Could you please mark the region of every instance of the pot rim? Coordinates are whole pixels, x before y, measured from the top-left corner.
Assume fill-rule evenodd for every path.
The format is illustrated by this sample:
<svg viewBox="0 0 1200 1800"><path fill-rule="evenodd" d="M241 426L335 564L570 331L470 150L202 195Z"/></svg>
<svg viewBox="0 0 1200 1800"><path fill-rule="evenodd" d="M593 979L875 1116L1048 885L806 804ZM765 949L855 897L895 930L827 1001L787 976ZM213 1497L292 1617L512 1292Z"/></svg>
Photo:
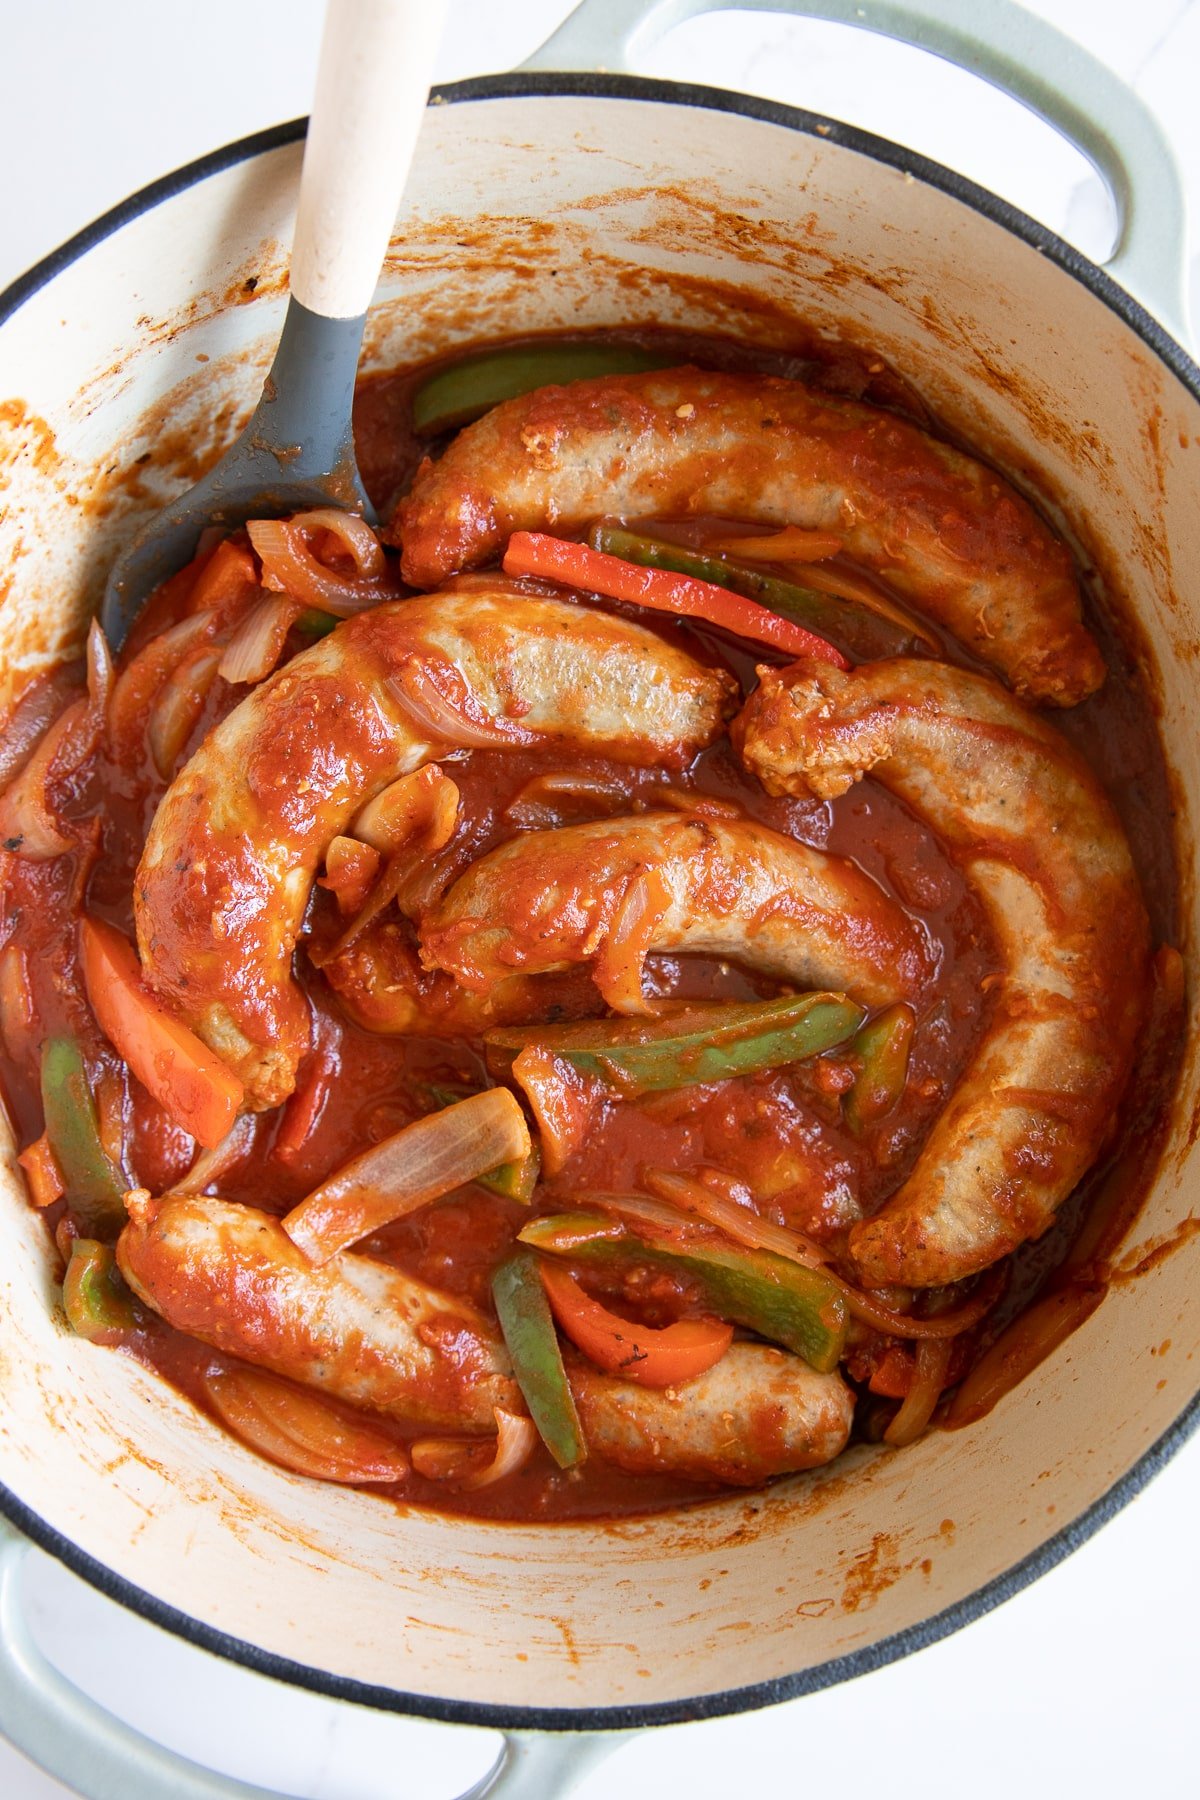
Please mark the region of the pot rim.
<svg viewBox="0 0 1200 1800"><path fill-rule="evenodd" d="M80 1548L0 1483L0 1513L33 1542L107 1597L197 1647L268 1678L352 1704L444 1722L493 1729L568 1732L620 1731L721 1717L795 1699L886 1666L965 1627L1052 1570L1135 1498L1200 1427L1200 1390L1166 1431L1104 1495L1008 1570L947 1609L869 1646L791 1675L672 1701L598 1708L528 1707L438 1698L362 1682L298 1663L206 1624L140 1588ZM666 103L735 114L803 133L869 157L959 200L1045 256L1117 314L1200 402L1200 366L1147 309L1086 256L1037 221L976 183L913 150L841 121L769 99L689 83L616 74L510 72L473 78L432 89L430 104L454 104L495 99L580 96ZM308 120L302 117L235 140L146 185L80 230L0 292L0 324L74 262L129 222L213 175L305 137Z"/></svg>

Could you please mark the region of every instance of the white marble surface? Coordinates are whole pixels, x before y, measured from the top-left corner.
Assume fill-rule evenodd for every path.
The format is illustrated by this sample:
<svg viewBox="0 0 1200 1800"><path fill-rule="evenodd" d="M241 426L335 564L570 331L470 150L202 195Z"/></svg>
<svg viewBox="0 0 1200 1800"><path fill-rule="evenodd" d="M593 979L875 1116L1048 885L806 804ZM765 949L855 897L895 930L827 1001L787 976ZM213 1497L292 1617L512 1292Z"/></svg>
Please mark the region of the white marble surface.
<svg viewBox="0 0 1200 1800"><path fill-rule="evenodd" d="M1015 1791L1117 1800L1138 1791L1173 1800L1198 1792L1195 1672L1200 1590L1200 1442L1193 1442L1132 1506L1055 1572L962 1634L861 1681L765 1712L643 1735L580 1785L580 1800L657 1800L664 1791L717 1800L739 1790L832 1795L888 1794L890 1800L1006 1800ZM104 0L42 0L23 8L5 0L0 162L5 172L0 287L136 186L224 142L306 111L319 31L321 0ZM161 1635L41 1558L32 1587L36 1627L55 1661L106 1705L174 1747L246 1779L317 1800L444 1800L474 1780L495 1754L492 1735L358 1711L264 1682ZM662 43L643 71L739 87L824 110L911 145L980 180L1099 257L1112 227L1105 193L1086 163L1020 110L944 65L841 28L747 16L703 19ZM1037 0L1035 7L1135 84L1163 122L1185 172L1193 217L1200 216L1200 0ZM563 0L453 0L440 80L506 67L528 53L568 9ZM0 1795L6 1800L56 1800L66 1792L0 1741ZM1192 338L1200 339L1200 259L1193 258Z"/></svg>

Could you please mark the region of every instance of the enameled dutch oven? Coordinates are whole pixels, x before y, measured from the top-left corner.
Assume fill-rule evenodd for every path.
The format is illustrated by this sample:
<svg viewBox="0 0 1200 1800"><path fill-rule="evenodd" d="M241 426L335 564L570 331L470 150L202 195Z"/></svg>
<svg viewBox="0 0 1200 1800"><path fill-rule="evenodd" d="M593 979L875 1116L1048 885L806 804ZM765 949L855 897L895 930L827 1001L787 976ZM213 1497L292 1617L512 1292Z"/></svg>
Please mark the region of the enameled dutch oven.
<svg viewBox="0 0 1200 1800"><path fill-rule="evenodd" d="M1114 1285L1099 1309L979 1424L893 1453L861 1445L827 1470L669 1516L539 1529L401 1512L365 1494L296 1479L249 1454L152 1375L69 1334L59 1309L46 1234L7 1171L0 1201L0 1505L13 1526L145 1616L236 1661L334 1696L514 1733L487 1792L549 1796L581 1769L592 1734L755 1707L870 1669L963 1625L1057 1561L1136 1491L1196 1422L1200 1334L1196 1067L1189 1051L1162 1165L1126 1259L1146 1273ZM1139 630L1178 793L1187 958L1195 963L1191 853L1200 793L1195 719L1200 711L1200 371L1123 286L1001 202L908 152L832 122L743 96L570 70L623 67L632 41L705 5L589 0L526 70L435 94L367 336L366 367L385 369L472 339L651 318L786 345L798 321L873 347L912 379L947 426L1036 490ZM145 190L35 269L0 301L0 477L8 510L0 648L4 680L77 642L110 560L132 526L255 399L279 329L302 126L242 142ZM831 1L771 8L841 19L921 43L988 75L1057 121L1107 173L1124 219L1119 274L1175 331L1181 318L1179 181L1155 126L1114 78L1050 29L1000 2L854 5ZM1 1560L0 1728L46 1768L85 1793L182 1798L253 1792L180 1762L102 1715L41 1662L20 1616L21 1538L14 1532Z"/></svg>

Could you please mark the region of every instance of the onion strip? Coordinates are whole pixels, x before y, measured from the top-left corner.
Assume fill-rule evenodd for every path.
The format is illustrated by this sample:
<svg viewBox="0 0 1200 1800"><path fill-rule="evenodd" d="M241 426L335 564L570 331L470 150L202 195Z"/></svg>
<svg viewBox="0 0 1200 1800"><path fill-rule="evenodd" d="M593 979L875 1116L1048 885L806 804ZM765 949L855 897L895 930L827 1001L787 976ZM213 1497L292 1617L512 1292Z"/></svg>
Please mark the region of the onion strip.
<svg viewBox="0 0 1200 1800"><path fill-rule="evenodd" d="M535 736L512 720L488 715L469 688L457 666L448 662L433 663L428 657L412 655L403 662L398 671L384 681L415 726L427 733L431 742L466 748L508 748L533 744Z"/></svg>
<svg viewBox="0 0 1200 1800"><path fill-rule="evenodd" d="M922 622L858 573L844 565L806 564L804 571L804 582L810 587L862 605L920 639L936 654L938 648L936 640Z"/></svg>
<svg viewBox="0 0 1200 1800"><path fill-rule="evenodd" d="M172 1186L169 1191L176 1194L200 1194L213 1183L218 1181L241 1162L249 1152L255 1135L256 1114L241 1114L236 1119L226 1136L212 1148L202 1149L191 1166Z"/></svg>
<svg viewBox="0 0 1200 1800"><path fill-rule="evenodd" d="M208 695L217 677L223 654L219 648L206 646L195 651L183 661L163 687L153 707L147 729L147 739L155 768L164 782L172 779L185 746L198 722Z"/></svg>
<svg viewBox="0 0 1200 1800"><path fill-rule="evenodd" d="M716 1193L700 1180L664 1170L650 1169L643 1172L645 1184L653 1194L722 1231L744 1247L769 1251L807 1268L825 1270L833 1260L832 1253L802 1234L763 1218L751 1208Z"/></svg>
<svg viewBox="0 0 1200 1800"><path fill-rule="evenodd" d="M350 828L353 836L384 856L391 856L418 838L420 852L429 855L443 848L452 836L457 822L460 797L458 786L434 762L393 781L362 808Z"/></svg>
<svg viewBox="0 0 1200 1800"><path fill-rule="evenodd" d="M325 508L287 520L258 520L247 523L248 536L262 564L262 586L289 595L299 603L343 619L398 596L395 584L388 579L383 553L365 521ZM327 531L336 536L356 566L354 575L341 574L318 560L306 535L308 529ZM363 533L372 540L375 555L368 549Z"/></svg>
<svg viewBox="0 0 1200 1800"><path fill-rule="evenodd" d="M109 741L114 761L127 763L133 759L144 734L146 717L155 698L167 680L200 642L212 638L218 615L212 610L193 614L155 637L124 667L116 681L109 709Z"/></svg>
<svg viewBox="0 0 1200 1800"><path fill-rule="evenodd" d="M743 818L742 809L733 803L708 794L671 785L647 791L643 796L644 804L649 808L668 808L676 811L720 818Z"/></svg>
<svg viewBox="0 0 1200 1800"><path fill-rule="evenodd" d="M721 1230L746 1247L766 1250L811 1268L821 1269L839 1286L852 1317L882 1333L916 1342L948 1340L973 1327L995 1304L1003 1279L1002 1273L990 1279L961 1307L930 1317L919 1318L900 1313L834 1274L829 1265L835 1260L831 1252L808 1237L763 1218L748 1207L713 1192L704 1182L668 1171L644 1170L642 1178L651 1192Z"/></svg>
<svg viewBox="0 0 1200 1800"><path fill-rule="evenodd" d="M547 772L528 781L505 810L504 819L521 830L552 828L562 823L565 814L589 818L623 810L627 804L626 790L614 779L566 770Z"/></svg>
<svg viewBox="0 0 1200 1800"><path fill-rule="evenodd" d="M324 1396L304 1390L261 1369L237 1368L208 1376L205 1383L208 1400L224 1424L246 1444L283 1467L310 1478L352 1485L387 1484L403 1481L410 1471L405 1449L379 1426L355 1415L351 1409Z"/></svg>
<svg viewBox="0 0 1200 1800"><path fill-rule="evenodd" d="M82 697L69 706L43 738L24 767L0 798L0 841L4 848L33 861L48 861L71 850L74 840L63 832L48 800L47 786L55 777L60 756L70 761L72 744L77 741L91 713L90 700Z"/></svg>
<svg viewBox="0 0 1200 1800"><path fill-rule="evenodd" d="M951 1341L944 1339L923 1339L916 1346L914 1376L906 1397L884 1432L884 1441L894 1448L902 1448L912 1443L924 1432L930 1421L944 1387L952 1348Z"/></svg>
<svg viewBox="0 0 1200 1800"><path fill-rule="evenodd" d="M285 596L271 593L252 607L238 626L225 649L218 666L219 676L231 685L259 683L274 669L283 651L288 632L301 609L299 603Z"/></svg>
<svg viewBox="0 0 1200 1800"><path fill-rule="evenodd" d="M61 713L68 696L78 690L78 664L60 667L32 681L6 720L0 733L0 785L10 782L24 766Z"/></svg>
<svg viewBox="0 0 1200 1800"><path fill-rule="evenodd" d="M656 931L673 904L674 897L665 873L659 868L646 868L639 872L629 884L616 909L615 915L592 969L593 980L608 1007L623 1015L653 1015L656 1009L644 996L642 987L643 965Z"/></svg>
<svg viewBox="0 0 1200 1800"><path fill-rule="evenodd" d="M339 835L332 840L326 853L325 872L317 884L333 894L343 918L353 918L362 908L380 871L383 859L377 850L355 838Z"/></svg>
<svg viewBox="0 0 1200 1800"><path fill-rule="evenodd" d="M409 1446L413 1470L428 1479L449 1482L464 1491L476 1491L485 1488L518 1471L524 1466L539 1439L531 1419L494 1407L497 1430L494 1454L486 1465L478 1466L479 1441L458 1438L432 1438L416 1440Z"/></svg>
<svg viewBox="0 0 1200 1800"><path fill-rule="evenodd" d="M506 1162L519 1161L531 1154L531 1140L523 1113L510 1091L500 1088L471 1096L408 1126L365 1151L314 1190L282 1219L284 1230L314 1265L323 1265L344 1248Z"/></svg>
<svg viewBox="0 0 1200 1800"><path fill-rule="evenodd" d="M11 943L0 952L0 1040L11 1059L19 1064L32 1050L31 1038L36 1014L26 951L17 944Z"/></svg>

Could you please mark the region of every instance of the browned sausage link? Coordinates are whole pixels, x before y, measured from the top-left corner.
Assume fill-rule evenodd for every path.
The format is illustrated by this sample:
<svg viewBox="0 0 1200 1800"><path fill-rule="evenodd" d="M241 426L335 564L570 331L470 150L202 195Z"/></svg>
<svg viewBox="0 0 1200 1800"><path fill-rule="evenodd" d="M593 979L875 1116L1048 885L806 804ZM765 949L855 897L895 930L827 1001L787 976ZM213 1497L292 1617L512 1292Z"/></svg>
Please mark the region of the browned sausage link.
<svg viewBox="0 0 1200 1800"><path fill-rule="evenodd" d="M439 1292L383 1263L350 1252L314 1269L269 1214L208 1196L172 1195L158 1201L131 1199L131 1221L118 1242L119 1267L136 1293L174 1327L226 1352L411 1425L482 1434L495 1429L493 1407L524 1411L497 1329L464 1299ZM601 1375L577 1357L570 1376L593 1452L623 1466L746 1485L832 1459L845 1444L852 1401L839 1376L817 1375L800 1359L762 1346L736 1344L707 1375L664 1393Z"/></svg>
<svg viewBox="0 0 1200 1800"><path fill-rule="evenodd" d="M735 1342L712 1370L682 1385L656 1390L603 1374L579 1359L571 1360L570 1381L590 1450L632 1473L664 1473L732 1485L757 1485L777 1475L812 1468L833 1460L847 1445L855 1399L840 1374L815 1372L798 1357L762 1344Z"/></svg>
<svg viewBox="0 0 1200 1800"><path fill-rule="evenodd" d="M747 765L771 792L836 797L868 771L930 824L965 871L987 913L1003 960L985 1033L908 1178L879 1215L854 1227L849 1246L863 1277L872 1284L934 1285L965 1278L1042 1232L1104 1143L1128 1075L1149 989L1149 926L1127 840L1097 779L1058 733L985 678L935 663L895 660L843 673L807 661L779 673L761 669L761 684L732 728Z"/></svg>
<svg viewBox="0 0 1200 1800"><path fill-rule="evenodd" d="M428 964L448 970L467 988L486 991L518 971L550 970L593 958L603 946L629 886L647 868L663 876L670 899L646 946L650 951L706 953L733 958L795 984L843 990L873 1006L917 993L935 966L928 942L915 922L852 862L808 847L748 819L711 819L674 813L637 816L527 834L496 849L470 867L420 925L421 948Z"/></svg>
<svg viewBox="0 0 1200 1800"><path fill-rule="evenodd" d="M495 1429L494 1406L520 1412L524 1406L492 1327L466 1300L439 1292L368 1256L346 1253L324 1267L314 1268L271 1215L206 1195L176 1195L131 1204L131 1220L118 1242L118 1263L133 1291L177 1329L215 1347L353 1403L424 1426L483 1433Z"/></svg>
<svg viewBox="0 0 1200 1800"><path fill-rule="evenodd" d="M350 620L252 692L209 736L166 793L151 828L135 880L135 913L143 967L154 990L246 1081L248 1103L261 1109L287 1098L309 1037L308 1007L292 973L292 958L317 868L329 844L380 789L453 745L547 741L603 745L606 755L678 767L720 734L735 688L727 673L703 668L680 650L628 620L528 593L497 577L472 579L436 596L385 605Z"/></svg>
<svg viewBox="0 0 1200 1800"><path fill-rule="evenodd" d="M438 463L426 462L389 525L389 535L402 544L405 579L422 588L497 557L514 529L551 529L568 536L602 513L661 518L703 514L831 530L843 538L848 556L883 576L900 596L944 626L1019 692L1053 704L1072 705L1102 684L1105 666L1081 619L1079 594L1068 554L1024 499L995 472L888 411L809 390L797 382L681 369L550 387L502 404L459 435Z"/></svg>

